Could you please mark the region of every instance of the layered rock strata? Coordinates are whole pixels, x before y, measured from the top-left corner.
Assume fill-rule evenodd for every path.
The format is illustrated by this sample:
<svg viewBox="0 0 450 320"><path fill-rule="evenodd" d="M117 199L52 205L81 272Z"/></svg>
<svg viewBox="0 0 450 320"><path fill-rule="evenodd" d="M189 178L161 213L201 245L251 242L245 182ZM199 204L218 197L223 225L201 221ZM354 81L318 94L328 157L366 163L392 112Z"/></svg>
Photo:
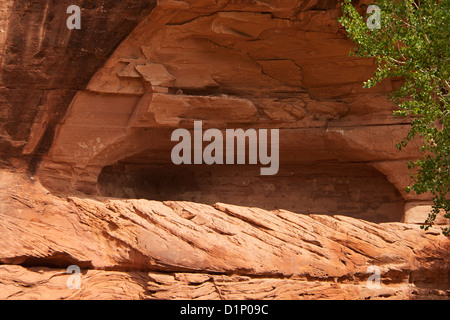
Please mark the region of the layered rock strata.
<svg viewBox="0 0 450 320"><path fill-rule="evenodd" d="M212 206L189 202L99 199L72 197L65 199L54 196L26 175L1 171L0 177L0 299L448 299L450 295L449 260L449 242L437 226L425 233L415 225L399 223L385 223L377 224L344 216L304 215L282 210L267 210L218 203ZM67 273L67 267L77 265L81 270L81 285L79 289L69 289L67 283L72 275ZM369 267L380 269L380 287L374 287L369 277L374 274Z"/></svg>
<svg viewBox="0 0 450 320"><path fill-rule="evenodd" d="M391 116L394 108L387 95L402 82L393 78L370 90L361 87L375 69L373 61L347 56L353 45L336 19L340 14L339 1L133 1L99 1L5 0L0 8L0 299L181 299L449 299L449 243L438 226L426 232L418 228L430 210L430 196L404 193L410 181L406 161L419 157L417 141L400 152L394 146L407 134L409 120ZM202 121L204 129L279 129L280 170L276 176L260 176L258 166L175 166L171 160L171 133L177 128L193 129L194 121ZM67 7L74 4L82 7L82 29L66 29ZM77 291L67 288L68 266L77 265L82 271L82 285ZM380 268L381 287L374 289L367 283L373 268ZM362 13L369 1L354 1Z"/></svg>

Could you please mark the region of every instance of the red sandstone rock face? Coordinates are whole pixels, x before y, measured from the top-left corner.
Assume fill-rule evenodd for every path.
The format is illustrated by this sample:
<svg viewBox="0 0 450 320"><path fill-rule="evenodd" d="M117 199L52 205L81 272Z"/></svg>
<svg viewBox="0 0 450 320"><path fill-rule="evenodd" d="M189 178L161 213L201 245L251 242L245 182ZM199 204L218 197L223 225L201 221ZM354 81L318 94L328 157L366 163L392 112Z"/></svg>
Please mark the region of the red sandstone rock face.
<svg viewBox="0 0 450 320"><path fill-rule="evenodd" d="M370 90L361 88L375 68L372 61L348 57L352 45L336 20L340 13L338 1L280 1L231 3L227 1L159 1L157 6L151 1L98 1L88 5L69 1L82 7L83 29L69 32L65 26L67 2L34 1L32 5L17 1L5 1L0 7L0 152L4 169L0 173L0 298L64 298L68 299L111 298L288 299L449 298L448 240L439 234L439 227L425 233L412 223L423 223L429 210L429 195L405 194L409 173L404 162L419 156L415 144L400 152L394 147L408 131L408 120L392 117L393 106L386 95L399 83L391 79ZM172 131L177 128L192 129L195 120L202 120L204 128L280 129L280 170L276 176L261 177L258 166L174 166L170 159ZM68 290L66 268L74 263L84 270L81 290ZM367 287L368 266L380 267L382 288L374 290ZM356 4L363 10L364 0Z"/></svg>
<svg viewBox="0 0 450 320"><path fill-rule="evenodd" d="M362 82L370 77L375 68L372 61L352 58L347 55L353 44L345 37L337 20L340 11L337 1L301 3L277 2L272 4L233 5L225 2L215 5L208 2L168 2L162 3L125 39L100 70L92 78L86 90L79 91L72 101L65 118L58 127L53 144L38 171L44 184L56 191L77 190L85 193L134 198L141 195L149 199L176 199L214 204L213 200L204 199L205 192L220 199L227 189L204 187L201 170L193 171L193 182L185 181L183 192L178 192L176 187L164 191L148 192L166 183L157 177L144 188L128 183L127 172L151 171L156 164L164 171L171 171L170 149L175 145L170 139L170 132L177 128L192 128L194 120L202 120L204 129L253 128L280 129L280 172L278 182L287 186L299 183L299 176L309 192L292 192L296 199L284 200L281 206L276 199L268 206L308 213L339 213L376 221L414 220L404 206L421 214L424 221L429 207L429 195L406 194L404 190L410 181L405 161L419 156L415 146L400 152L394 147L408 131L407 119L392 118L393 106L386 95L397 84L390 80L371 90L362 89ZM250 188L225 198L232 204L265 206L259 197L272 197L269 193ZM210 184L219 179L234 191L241 182L239 173L237 180L225 169L219 168L207 173ZM346 186L351 185L362 191L368 184L375 187L366 193L376 195L375 204L370 204L369 196L359 195ZM326 176L326 186L322 188L306 177L309 171L320 177ZM279 189L274 184L253 176L248 178L266 188ZM339 201L322 199L318 194L326 195L328 191L339 197ZM381 174L372 174L367 166L375 167ZM348 180L342 180L340 173L348 172ZM115 193L108 192L108 186L115 188ZM289 199L290 190L282 190ZM304 198L313 199L311 203L305 203ZM384 187L392 183L395 188Z"/></svg>
<svg viewBox="0 0 450 320"><path fill-rule="evenodd" d="M449 295L449 242L436 227L430 232L422 232L418 226L399 223L376 224L344 216L304 215L282 210L269 211L220 203L211 206L187 202L135 200L107 200L73 197L63 199L51 195L38 184L30 181L27 175L2 171L0 175L0 264L0 299L177 299L386 299L446 299ZM68 289L66 283L70 276L65 272L68 265L78 265L83 271L80 290ZM380 267L381 285L377 290L367 285L369 265Z"/></svg>
<svg viewBox="0 0 450 320"><path fill-rule="evenodd" d="M22 0L4 0L0 5L0 93L1 109L0 154L7 159L21 155L46 154L52 142L56 126L65 115L69 104L78 90L83 89L92 76L119 44L134 28L140 19L154 8L156 1L127 0L118 2L113 0L90 1L72 0L38 0L34 1ZM69 16L66 12L68 5L78 5L82 7L83 28L73 31L67 29L66 20Z"/></svg>

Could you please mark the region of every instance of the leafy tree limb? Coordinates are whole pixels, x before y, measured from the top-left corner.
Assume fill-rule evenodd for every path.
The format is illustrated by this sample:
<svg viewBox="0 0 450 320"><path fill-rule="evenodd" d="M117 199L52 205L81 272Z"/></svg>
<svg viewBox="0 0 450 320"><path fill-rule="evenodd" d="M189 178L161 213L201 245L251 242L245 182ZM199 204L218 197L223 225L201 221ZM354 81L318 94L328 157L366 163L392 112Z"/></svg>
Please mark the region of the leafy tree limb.
<svg viewBox="0 0 450 320"><path fill-rule="evenodd" d="M355 42L356 47L350 54L359 57L375 58L377 69L371 79L364 83L365 88L370 88L387 78L401 77L404 81L403 85L391 94L391 100L400 107L393 113L397 116L412 117L410 133L396 146L401 150L413 139L419 137L423 142L421 149L423 153L422 159L408 162L408 166L412 171L413 184L406 191L412 190L419 194L430 192L433 196L433 209L421 228L427 229L431 226L440 212L444 211L444 217L450 219L450 135L449 78L450 0L378 0L373 3L381 9L379 29L369 28L352 4L350 0L345 0L342 4L343 15L338 20L344 26L350 39ZM443 233L450 236L450 228L445 228Z"/></svg>

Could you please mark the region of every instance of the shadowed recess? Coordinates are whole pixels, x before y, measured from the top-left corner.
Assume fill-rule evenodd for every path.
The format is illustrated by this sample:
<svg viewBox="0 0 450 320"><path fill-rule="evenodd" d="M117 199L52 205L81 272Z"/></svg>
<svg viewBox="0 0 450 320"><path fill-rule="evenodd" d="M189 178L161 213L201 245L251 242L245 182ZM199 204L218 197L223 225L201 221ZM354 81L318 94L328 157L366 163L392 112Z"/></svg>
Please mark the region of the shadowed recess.
<svg viewBox="0 0 450 320"><path fill-rule="evenodd" d="M128 158L115 165L105 167L99 176L98 187L101 195L110 197L127 198L140 198L163 201L169 200L190 201L212 205L217 202L261 208L269 210L284 209L299 213L310 214L346 215L374 222L385 222L400 221L403 213L404 201L399 193L380 172L363 164L346 164L340 163L296 164L280 165L279 174L272 176L260 176L260 165L211 165L186 165L133 163L133 158Z"/></svg>

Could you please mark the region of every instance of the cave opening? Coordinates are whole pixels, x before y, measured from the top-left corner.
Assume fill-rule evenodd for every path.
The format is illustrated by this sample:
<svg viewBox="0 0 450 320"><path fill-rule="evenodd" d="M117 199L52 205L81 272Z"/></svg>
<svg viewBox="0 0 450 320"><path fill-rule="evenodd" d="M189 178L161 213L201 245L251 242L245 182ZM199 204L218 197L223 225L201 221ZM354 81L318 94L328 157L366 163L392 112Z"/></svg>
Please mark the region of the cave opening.
<svg viewBox="0 0 450 320"><path fill-rule="evenodd" d="M404 208L404 200L396 188L377 170L365 164L359 163L325 162L306 163L306 162L280 164L279 174L272 176L260 176L259 165L175 165L169 162L157 161L150 162L148 154L129 157L109 166L104 167L98 178L98 190L101 196L118 198L143 199L162 201L189 201L211 205L218 202L270 210L283 209L302 214L344 215L375 222L397 222L401 220Z"/></svg>

